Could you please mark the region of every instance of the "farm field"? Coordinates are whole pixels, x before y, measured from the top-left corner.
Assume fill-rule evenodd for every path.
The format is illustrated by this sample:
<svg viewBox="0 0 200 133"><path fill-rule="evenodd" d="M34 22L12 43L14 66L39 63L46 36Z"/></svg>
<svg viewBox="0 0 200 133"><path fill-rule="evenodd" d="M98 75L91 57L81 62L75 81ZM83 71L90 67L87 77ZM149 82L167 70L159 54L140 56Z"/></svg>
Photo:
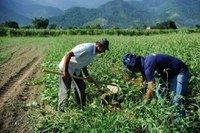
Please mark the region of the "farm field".
<svg viewBox="0 0 200 133"><path fill-rule="evenodd" d="M151 132L196 132L200 131L200 66L200 54L199 50L200 46L200 39L199 34L192 34L174 33L172 34L141 36L122 36L96 35L92 36L86 35L65 36L53 37L0 37L0 73L1 77L0 82L0 132L136 132L140 133ZM143 101L145 93L141 91L140 75L133 75L124 71L122 60L122 56L129 52L144 56L153 53L161 53L170 54L183 60L189 66L190 72L190 84L187 93L184 105L186 110L187 118L182 118L178 117L174 106L169 106L171 102L167 101L165 106L161 105L164 100L157 100L155 97L150 104L145 105ZM101 96L108 91L105 85L99 85L97 89L92 83L86 82L87 104L86 108L82 111L76 104L72 93L69 101L63 112L56 111L58 87L58 76L52 74L42 73L42 69L45 69L58 71L58 64L66 51L68 51L76 45L85 42L93 42L101 38L107 38L110 42L110 50L104 54L98 55L88 67L88 69L94 79L117 84L121 87L121 92L112 97L107 104L104 103Z"/></svg>

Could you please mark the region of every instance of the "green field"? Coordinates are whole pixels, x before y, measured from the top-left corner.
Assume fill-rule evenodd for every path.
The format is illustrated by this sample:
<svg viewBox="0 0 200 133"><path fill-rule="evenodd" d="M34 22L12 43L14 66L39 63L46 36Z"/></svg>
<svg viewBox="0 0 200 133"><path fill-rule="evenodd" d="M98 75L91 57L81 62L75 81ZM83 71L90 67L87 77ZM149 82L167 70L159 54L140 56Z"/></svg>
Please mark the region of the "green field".
<svg viewBox="0 0 200 133"><path fill-rule="evenodd" d="M117 100L120 100L121 107L113 111L113 107L110 105L106 105L106 111L101 99L97 92L96 87L92 84L87 82L87 87L86 91L87 95L87 107L82 111L76 104L72 93L68 105L64 108L65 112L50 112L44 108L47 103L55 110L56 109L58 88L58 75L44 74L41 78L34 82L35 85L41 85L43 89L41 93L42 103L38 103L38 101L32 101L38 105L43 105L42 107L34 106L32 114L29 118L31 129L37 132L103 132L108 133L117 132L149 132L153 133L158 132L198 132L200 125L200 66L200 54L199 50L200 46L200 38L198 33L194 34L173 33L173 34L141 36L113 36L105 35L93 36L85 35L50 37L1 37L0 43L1 51L0 56L1 62L4 62L9 56L12 51L3 52L7 46L13 46L13 50L19 46L31 43L37 45L44 45L48 46L49 50L45 55L45 60L40 66L41 68L58 71L58 64L66 51L68 51L76 45L85 42L94 42L100 38L107 38L110 42L110 50L104 54L98 55L88 67L88 69L93 78L97 80L118 84L121 88L121 92L117 96ZM142 94L140 90L141 86L139 82L140 80L140 75L136 75L134 81L130 73L124 72L122 60L123 55L130 52L139 55L145 56L154 53L163 53L175 56L181 59L189 66L190 76L190 83L185 100L184 106L186 110L187 118L182 118L178 117L174 106L169 106L169 100L165 106L161 105L164 100L157 100L155 97L150 104L146 105L143 103L144 93ZM100 85L98 89L107 91L106 86Z"/></svg>

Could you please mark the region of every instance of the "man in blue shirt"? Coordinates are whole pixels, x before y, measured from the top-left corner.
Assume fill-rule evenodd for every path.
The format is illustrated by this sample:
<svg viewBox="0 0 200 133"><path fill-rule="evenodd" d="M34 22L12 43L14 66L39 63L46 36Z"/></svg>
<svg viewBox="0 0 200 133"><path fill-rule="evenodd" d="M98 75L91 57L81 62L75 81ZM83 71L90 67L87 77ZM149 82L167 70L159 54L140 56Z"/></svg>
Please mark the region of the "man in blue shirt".
<svg viewBox="0 0 200 133"><path fill-rule="evenodd" d="M159 83L157 89L157 96L158 98L162 98L164 90L163 91L164 87L169 89L170 92L174 92L173 101L176 103L181 104L181 97L185 94L188 83L189 73L187 65L184 62L177 58L170 55L162 54L152 54L145 57L133 55L135 54L126 54L123 58L123 62L126 68L133 72L141 72L143 79L147 81L148 85L148 89L146 93L146 96L147 100L151 100L151 96L152 94L155 81L155 78L160 77Z"/></svg>

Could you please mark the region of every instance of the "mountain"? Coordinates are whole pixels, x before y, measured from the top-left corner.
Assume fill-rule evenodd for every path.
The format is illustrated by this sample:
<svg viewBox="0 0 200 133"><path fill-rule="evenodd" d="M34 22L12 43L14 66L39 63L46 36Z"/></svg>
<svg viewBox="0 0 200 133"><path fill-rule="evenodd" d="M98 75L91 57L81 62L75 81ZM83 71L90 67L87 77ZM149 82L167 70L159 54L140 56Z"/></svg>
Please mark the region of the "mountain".
<svg viewBox="0 0 200 133"><path fill-rule="evenodd" d="M151 16L151 24L155 24L161 22L161 21L172 20L176 22L179 27L189 27L193 26L198 23L199 23L200 17L200 13L199 15L200 9L200 0L143 0L141 3Z"/></svg>
<svg viewBox="0 0 200 133"><path fill-rule="evenodd" d="M57 8L44 6L39 5L35 2L30 0L1 0L0 3L0 22L9 21L16 21L20 24L18 25L26 25L31 24L31 20L35 17L43 17L45 18L58 15L59 14L63 11Z"/></svg>
<svg viewBox="0 0 200 133"><path fill-rule="evenodd" d="M82 7L71 8L67 10L58 16L52 17L49 18L50 22L56 24L61 27L65 28L75 26L80 27L93 24L100 24L104 27L112 27L114 26L122 28L142 27L143 25L151 26L164 21L169 20L175 21L178 27L193 27L200 22L200 0L113 0L94 9L80 8Z"/></svg>
<svg viewBox="0 0 200 133"><path fill-rule="evenodd" d="M88 3L89 0L56 0L58 1L52 0L0 0L0 22L9 21L11 20L16 21L20 24L20 26L31 24L31 20L35 17L40 17L49 18L50 22L55 24L59 27L65 28L72 27L84 27L90 25L99 24L105 28L115 27L124 28L133 28L147 26L152 26L164 21L170 20L174 21L178 27L194 27L195 25L200 23L200 0L103 0L101 1L97 0L93 0ZM67 9L63 11L59 9L61 6L61 3L63 3L63 9L67 6L69 7L77 5L83 7L75 7ZM87 3L89 8L86 8ZM54 8L58 6L59 8ZM91 7L96 7L92 9Z"/></svg>
<svg viewBox="0 0 200 133"><path fill-rule="evenodd" d="M109 2L108 3L103 5L98 8L97 9L100 14L99 17L107 20L107 23L108 27L112 27L116 26L117 27L126 28L127 26L132 27L136 27L140 25L140 23L142 23L147 16L145 14L145 10L141 9L139 4L130 4L122 0L117 0ZM141 14L144 14L142 17Z"/></svg>
<svg viewBox="0 0 200 133"><path fill-rule="evenodd" d="M136 6L130 5L129 3L125 2L122 0L114 0L116 1L111 1L107 3L102 5L99 7L94 9L90 9L78 7L71 8L65 11L65 12L58 16L50 17L49 19L51 23L54 23L63 28L78 26L76 27L86 26L92 24L101 24L101 26L106 27L116 27L125 28L128 26L138 26L139 24L142 20L140 19L145 19L146 14L143 17L139 15L144 12L144 11L140 9Z"/></svg>
<svg viewBox="0 0 200 133"><path fill-rule="evenodd" d="M17 13L11 9L5 7L1 5L0 6L0 22L11 21L15 21L19 23L21 25L26 25L31 23L31 19L28 18L24 16Z"/></svg>
<svg viewBox="0 0 200 133"><path fill-rule="evenodd" d="M79 26L84 24L85 23L89 22L90 20L94 20L99 13L98 12L96 9L91 9L75 7L73 8L71 8L66 11L60 15L58 16L56 16L49 18L49 21L52 23L54 23L64 28L66 27Z"/></svg>
<svg viewBox="0 0 200 133"><path fill-rule="evenodd" d="M103 4L104 4L112 0L55 0L57 1L53 0L33 0L36 2L41 5L49 6L54 7L60 8L60 9L64 10L74 7L79 7L92 8L96 8Z"/></svg>

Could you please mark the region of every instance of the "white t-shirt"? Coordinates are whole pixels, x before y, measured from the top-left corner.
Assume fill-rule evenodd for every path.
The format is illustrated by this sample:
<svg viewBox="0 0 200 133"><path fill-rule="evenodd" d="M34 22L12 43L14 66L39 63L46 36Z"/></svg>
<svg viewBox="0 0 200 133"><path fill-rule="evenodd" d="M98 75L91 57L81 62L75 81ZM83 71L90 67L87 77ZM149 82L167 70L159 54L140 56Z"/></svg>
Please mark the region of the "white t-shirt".
<svg viewBox="0 0 200 133"><path fill-rule="evenodd" d="M80 75L80 70L88 65L96 55L96 44L94 43L82 43L84 44L80 44L73 48L72 51L73 52L75 56L71 57L68 68L68 71L70 74L71 75L75 73L78 75ZM64 65L64 57L66 56L64 56L59 64L59 67L62 72Z"/></svg>

